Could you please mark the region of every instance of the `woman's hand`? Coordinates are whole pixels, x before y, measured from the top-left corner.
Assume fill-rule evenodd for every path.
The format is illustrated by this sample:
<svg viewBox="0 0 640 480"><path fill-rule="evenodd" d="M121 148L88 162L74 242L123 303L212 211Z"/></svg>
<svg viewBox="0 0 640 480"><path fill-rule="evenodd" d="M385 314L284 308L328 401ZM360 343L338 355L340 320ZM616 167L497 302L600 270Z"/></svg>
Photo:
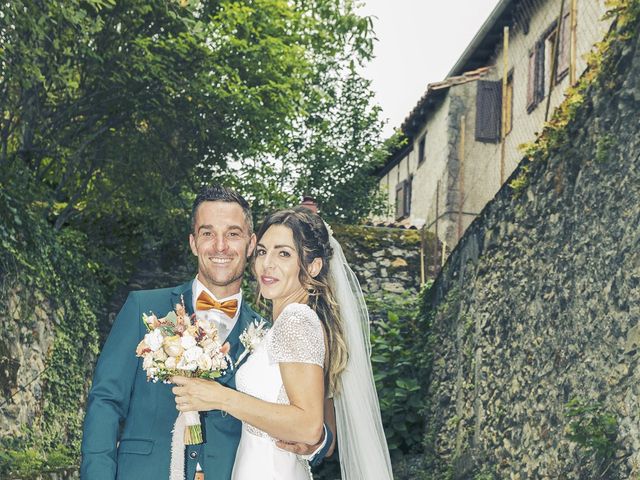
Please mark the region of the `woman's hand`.
<svg viewBox="0 0 640 480"><path fill-rule="evenodd" d="M223 401L227 388L214 381L196 378L191 378L175 376L171 380L176 386L171 389L175 395L176 409L182 412L189 411L207 411L211 410L222 409Z"/></svg>

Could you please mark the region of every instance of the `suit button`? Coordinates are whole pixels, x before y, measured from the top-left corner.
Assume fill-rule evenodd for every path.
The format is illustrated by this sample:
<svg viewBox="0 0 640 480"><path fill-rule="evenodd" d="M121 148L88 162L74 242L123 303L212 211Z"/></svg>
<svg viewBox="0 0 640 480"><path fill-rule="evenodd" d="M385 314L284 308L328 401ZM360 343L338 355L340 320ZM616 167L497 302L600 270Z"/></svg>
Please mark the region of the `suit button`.
<svg viewBox="0 0 640 480"><path fill-rule="evenodd" d="M189 455L191 459L193 459L197 458L198 454L197 452L193 451L189 453Z"/></svg>

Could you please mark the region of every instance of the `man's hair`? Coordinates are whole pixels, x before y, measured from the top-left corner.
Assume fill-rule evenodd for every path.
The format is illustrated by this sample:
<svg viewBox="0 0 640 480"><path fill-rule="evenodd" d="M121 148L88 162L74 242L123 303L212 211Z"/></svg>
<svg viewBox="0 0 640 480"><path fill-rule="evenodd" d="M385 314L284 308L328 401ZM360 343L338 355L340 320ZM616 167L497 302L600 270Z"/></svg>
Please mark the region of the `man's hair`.
<svg viewBox="0 0 640 480"><path fill-rule="evenodd" d="M249 231L250 234L253 233L253 220L250 206L246 199L232 189L216 184L203 187L196 197L193 204L192 209L191 221L192 225L192 230L195 230L195 220L197 210L201 203L208 201L218 201L230 203L236 203L242 208Z"/></svg>

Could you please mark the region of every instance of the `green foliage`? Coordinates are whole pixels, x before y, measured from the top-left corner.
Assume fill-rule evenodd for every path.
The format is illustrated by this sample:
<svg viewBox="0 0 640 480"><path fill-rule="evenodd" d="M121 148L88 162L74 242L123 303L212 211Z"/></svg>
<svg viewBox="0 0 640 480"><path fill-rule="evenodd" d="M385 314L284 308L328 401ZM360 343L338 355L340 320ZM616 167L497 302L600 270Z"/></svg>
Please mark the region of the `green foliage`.
<svg viewBox="0 0 640 480"><path fill-rule="evenodd" d="M616 139L610 134L599 137L596 143L596 149L595 158L596 162L601 163L611 160L609 159L611 150L616 144Z"/></svg>
<svg viewBox="0 0 640 480"><path fill-rule="evenodd" d="M28 449L19 451L17 450L4 450L0 451L0 472L4 474L24 475L28 475L40 472L44 468L46 461L44 456L41 451L29 447ZM13 467L9 470L8 466Z"/></svg>
<svg viewBox="0 0 640 480"><path fill-rule="evenodd" d="M0 442L6 453L0 461L0 472L36 470L44 465L59 466L77 452L81 433L82 408L91 366L97 352L97 315L104 308L105 296L104 287L97 282L96 267L87 255L85 237L77 232L66 230L58 235L39 216L24 208L24 199L9 195L5 189L0 189L0 264L2 286L0 304L6 312L9 290L17 286L23 289L19 291L21 328L31 332L35 325L34 309L43 308L55 330L54 342L45 360L45 368L39 374L39 381L42 387L41 414L34 418L28 428L23 426L21 435L13 437L4 436ZM16 327L5 325L5 340L9 342L18 331ZM18 341L29 346L29 336L22 336ZM18 384L23 385L30 379L18 377ZM70 450L60 450L59 445L67 445ZM27 191L22 189L16 191L16 196ZM13 321L9 314L6 321ZM11 401L7 396L2 401Z"/></svg>
<svg viewBox="0 0 640 480"><path fill-rule="evenodd" d="M418 314L419 299L415 297L387 295L383 297L369 298L368 304L373 316L386 315L386 319L381 319L374 323L372 330L372 362L386 436L391 454L412 453L420 451L423 429L422 411L425 392L423 388L430 360L430 352L425 350L430 326Z"/></svg>
<svg viewBox="0 0 640 480"><path fill-rule="evenodd" d="M521 170L518 176L509 183L509 187L517 194L522 193L528 186L530 181L529 174L529 168L526 164L525 166L521 167Z"/></svg>
<svg viewBox="0 0 640 480"><path fill-rule="evenodd" d="M476 474L473 478L473 480L494 480L495 478L493 474L490 470L483 469L482 471Z"/></svg>
<svg viewBox="0 0 640 480"><path fill-rule="evenodd" d="M47 453L38 449L30 448L24 450L6 449L0 450L0 473L15 476L32 476L40 474L47 471L57 471L69 468L77 463L77 456L68 448L64 446L59 446Z"/></svg>
<svg viewBox="0 0 640 480"><path fill-rule="evenodd" d="M606 410L602 404L597 402L591 403L581 398L572 398L565 406L565 416L569 421L566 431L567 438L577 444L585 450L587 454L593 458L600 475L610 471L615 460L616 452L619 447L617 438L618 434L618 421L616 415Z"/></svg>
<svg viewBox="0 0 640 480"><path fill-rule="evenodd" d="M405 294L400 295L388 294L381 297L370 295L366 299L372 321L371 336L372 353L371 358L385 434L392 458L397 459L404 455L421 452L424 423L422 419L423 412L426 380L428 376L431 357L427 347L430 324L421 314L419 310L423 293L418 296ZM331 459L325 460L322 465L314 470L314 478L321 480L333 480L340 477L339 460L335 454Z"/></svg>
<svg viewBox="0 0 640 480"><path fill-rule="evenodd" d="M317 19L323 27L322 36L333 39L334 49L316 52L314 72L309 76L309 84L304 95L304 108L277 142L272 143L273 149L243 158L228 167L204 164L202 178L222 179L253 199L258 217L271 210L296 203L304 194L318 199L323 216L329 220L344 223L356 223L371 213L380 213L384 207L383 196L378 192L375 171L384 161L390 149L399 141L397 136L385 143L380 142L381 123L379 107L374 105L370 82L358 74L358 65L370 56L369 46L373 36L369 20L357 17L352 2L327 2ZM353 25L357 34L345 37L343 28L333 29L337 20L343 25Z"/></svg>

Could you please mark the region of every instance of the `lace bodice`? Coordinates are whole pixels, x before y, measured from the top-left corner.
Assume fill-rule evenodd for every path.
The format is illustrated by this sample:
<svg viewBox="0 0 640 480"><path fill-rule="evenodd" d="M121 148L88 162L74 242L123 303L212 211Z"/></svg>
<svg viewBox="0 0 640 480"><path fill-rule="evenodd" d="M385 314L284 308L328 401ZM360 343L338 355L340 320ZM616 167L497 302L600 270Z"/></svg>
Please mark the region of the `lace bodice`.
<svg viewBox="0 0 640 480"><path fill-rule="evenodd" d="M294 303L286 306L260 344L239 369L236 375L236 386L238 390L266 401L283 404L289 404L290 402L283 384L279 364L288 362L313 364L322 367L324 363L325 349L323 328L320 320L315 312L307 305ZM253 434L265 437L267 434L248 424L244 424L245 429Z"/></svg>
<svg viewBox="0 0 640 480"><path fill-rule="evenodd" d="M285 307L271 329L271 334L267 339L266 347L268 352L271 363L295 362L316 364L322 367L324 363L325 349L323 327L316 313L307 305L294 303Z"/></svg>

